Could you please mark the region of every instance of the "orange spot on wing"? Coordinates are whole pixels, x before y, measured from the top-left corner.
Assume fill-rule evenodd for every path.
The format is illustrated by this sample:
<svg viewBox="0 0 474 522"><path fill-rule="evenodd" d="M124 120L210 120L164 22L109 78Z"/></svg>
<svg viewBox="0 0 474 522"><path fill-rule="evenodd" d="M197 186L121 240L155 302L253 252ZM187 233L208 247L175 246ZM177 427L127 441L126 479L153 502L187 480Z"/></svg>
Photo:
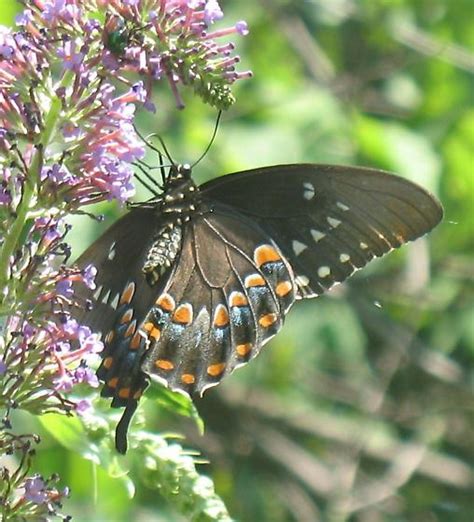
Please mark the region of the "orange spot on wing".
<svg viewBox="0 0 474 522"><path fill-rule="evenodd" d="M154 323L150 322L148 322L143 325L143 329L148 333L152 331L155 327Z"/></svg>
<svg viewBox="0 0 474 522"><path fill-rule="evenodd" d="M259 319L259 323L262 327L266 328L272 325L277 321L278 317L279 316L275 313L267 313L269 314L262 315Z"/></svg>
<svg viewBox="0 0 474 522"><path fill-rule="evenodd" d="M207 371L208 374L213 377L218 377L224 371L225 367L225 363L217 363L212 365L208 366Z"/></svg>
<svg viewBox="0 0 474 522"><path fill-rule="evenodd" d="M125 304L129 304L131 301L135 292L135 284L134 282L130 282L125 289L122 294L119 303L119 305Z"/></svg>
<svg viewBox="0 0 474 522"><path fill-rule="evenodd" d="M136 327L136 320L133 320L129 325L126 330L124 334L124 337L129 337L135 333Z"/></svg>
<svg viewBox="0 0 474 522"><path fill-rule="evenodd" d="M274 247L270 245L262 245L255 249L254 255L254 259L257 266L258 267L268 262L272 262L281 261L281 257Z"/></svg>
<svg viewBox="0 0 474 522"><path fill-rule="evenodd" d="M107 381L107 385L112 388L115 388L117 386L118 382L118 377L114 377Z"/></svg>
<svg viewBox="0 0 474 522"><path fill-rule="evenodd" d="M222 304L218 304L215 311L214 318L214 326L219 327L224 327L228 325L229 323L229 316L227 308L223 305Z"/></svg>
<svg viewBox="0 0 474 522"><path fill-rule="evenodd" d="M248 276L245 278L245 287L247 288L259 286L265 286L266 284L264 279L261 275L257 274L253 274Z"/></svg>
<svg viewBox="0 0 474 522"><path fill-rule="evenodd" d="M193 311L192 307L188 302L179 306L176 310L173 315L173 321L182 324L186 325L191 323L193 318Z"/></svg>
<svg viewBox="0 0 474 522"><path fill-rule="evenodd" d="M247 355L251 350L252 348L252 344L250 343L243 343L245 344L240 344L236 346L236 351L239 356L243 357Z"/></svg>
<svg viewBox="0 0 474 522"><path fill-rule="evenodd" d="M107 344L111 344L114 338L114 331L112 330L110 331L109 331L105 338L105 343Z"/></svg>
<svg viewBox="0 0 474 522"><path fill-rule="evenodd" d="M230 306L247 306L248 304L248 300L244 294L240 292L233 292L230 297L229 302Z"/></svg>
<svg viewBox="0 0 474 522"><path fill-rule="evenodd" d="M102 365L104 368L108 369L112 366L113 362L113 357L109 357L111 356L107 357L103 360Z"/></svg>
<svg viewBox="0 0 474 522"><path fill-rule="evenodd" d="M292 284L288 281L285 281L278 283L275 290L278 297L282 298L289 294L291 292L292 288Z"/></svg>
<svg viewBox="0 0 474 522"><path fill-rule="evenodd" d="M120 320L120 323L123 324L130 322L133 316L133 309L130 308L125 312Z"/></svg>
<svg viewBox="0 0 474 522"><path fill-rule="evenodd" d="M148 322L143 325L143 330L147 333L147 337L152 339L157 342L161 335L161 333L160 329L155 326L153 322Z"/></svg>
<svg viewBox="0 0 474 522"><path fill-rule="evenodd" d="M185 384L190 385L195 383L195 376L191 374L187 373L181 376L181 381Z"/></svg>
<svg viewBox="0 0 474 522"><path fill-rule="evenodd" d="M174 369L174 365L170 360L164 359L159 359L155 362L155 366L160 369L167 371Z"/></svg>
<svg viewBox="0 0 474 522"><path fill-rule="evenodd" d="M160 339L161 335L161 331L159 328L155 327L149 332L149 338L156 342Z"/></svg>
<svg viewBox="0 0 474 522"><path fill-rule="evenodd" d="M140 335L139 331L136 331L133 336L129 346L130 349L135 350L139 348L141 343L142 336Z"/></svg>
<svg viewBox="0 0 474 522"><path fill-rule="evenodd" d="M172 296L166 293L163 293L157 300L155 304L167 312L171 312L174 310L176 305L174 300Z"/></svg>
<svg viewBox="0 0 474 522"><path fill-rule="evenodd" d="M121 398L129 398L131 393L131 392L130 388L121 388L118 393L118 396Z"/></svg>

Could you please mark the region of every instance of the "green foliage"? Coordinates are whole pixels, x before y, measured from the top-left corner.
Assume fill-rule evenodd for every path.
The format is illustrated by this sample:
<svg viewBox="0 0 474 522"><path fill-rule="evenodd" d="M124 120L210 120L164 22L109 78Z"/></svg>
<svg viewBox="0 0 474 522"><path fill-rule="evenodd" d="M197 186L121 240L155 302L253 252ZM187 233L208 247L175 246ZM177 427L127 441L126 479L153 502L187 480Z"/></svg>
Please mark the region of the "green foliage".
<svg viewBox="0 0 474 522"><path fill-rule="evenodd" d="M75 417L66 417L56 414L50 414L40 417L43 428L63 447L81 458L73 457L75 471L83 468L90 481L96 475L96 516L110 517L123 516L124 511L130 511L139 484L157 492L162 503L167 503L190 521L203 522L220 521L225 522L231 519L222 501L215 493L212 479L198 473L196 464L204 462L196 451L185 450L176 439L177 435L155 434L136 426L130 437L130 448L127 457L118 456L114 446L113 435L118 416L102 409L98 403L92 411L80 419ZM155 393L157 403L183 415L199 418L189 400L176 393L162 391ZM102 503L102 496L111 487L122 489L128 503ZM78 489L84 491L84 484L78 483ZM85 466L85 461L90 461L90 467ZM143 418L137 423L143 425ZM101 479L97 478L99 472Z"/></svg>

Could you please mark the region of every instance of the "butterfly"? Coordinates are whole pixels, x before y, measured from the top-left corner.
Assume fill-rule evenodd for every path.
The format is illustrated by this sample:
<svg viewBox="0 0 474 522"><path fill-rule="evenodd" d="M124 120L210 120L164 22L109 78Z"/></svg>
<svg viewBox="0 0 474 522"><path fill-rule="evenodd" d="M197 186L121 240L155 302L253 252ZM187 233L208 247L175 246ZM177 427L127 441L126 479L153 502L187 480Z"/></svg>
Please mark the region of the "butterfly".
<svg viewBox="0 0 474 522"><path fill-rule="evenodd" d="M92 263L97 267L96 289L90 298L94 304L91 310L83 310L80 320L102 334L105 346L97 375L104 383L101 395L112 398L111 407L126 407L116 431L116 448L121 454L127 451L127 430L139 399L151 378L188 395L198 395L259 354L262 348L281 328L286 315L296 300L319 296L373 259L425 234L440 222L444 211L435 197L419 186L398 176L374 169L331 165L297 164L264 167L223 176L198 186L193 182L191 166L173 164L163 178L162 192L145 202L136 204L80 256L76 264L83 268Z"/></svg>

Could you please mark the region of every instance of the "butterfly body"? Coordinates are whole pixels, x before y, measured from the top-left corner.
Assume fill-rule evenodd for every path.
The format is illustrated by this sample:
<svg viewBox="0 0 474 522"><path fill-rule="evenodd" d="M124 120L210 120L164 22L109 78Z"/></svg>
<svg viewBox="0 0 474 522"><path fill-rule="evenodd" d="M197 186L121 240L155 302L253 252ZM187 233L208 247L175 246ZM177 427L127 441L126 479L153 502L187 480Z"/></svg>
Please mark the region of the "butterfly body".
<svg viewBox="0 0 474 522"><path fill-rule="evenodd" d="M401 178L371 169L318 165L282 165L227 175L198 187L193 183L190 167L171 167L159 197L136 205L79 258L78 265L95 264L99 270L95 295L96 307L79 318L104 334L105 347L98 377L105 382L102 394L113 398L112 407L127 406L125 420L117 431L117 446L123 453L126 448L125 432L132 412L151 376L172 389L198 395L258 354L265 343L281 329L286 314L296 299L317 296L343 280L372 259L424 234L438 223L442 215L441 207L434 197L416 185Z"/></svg>

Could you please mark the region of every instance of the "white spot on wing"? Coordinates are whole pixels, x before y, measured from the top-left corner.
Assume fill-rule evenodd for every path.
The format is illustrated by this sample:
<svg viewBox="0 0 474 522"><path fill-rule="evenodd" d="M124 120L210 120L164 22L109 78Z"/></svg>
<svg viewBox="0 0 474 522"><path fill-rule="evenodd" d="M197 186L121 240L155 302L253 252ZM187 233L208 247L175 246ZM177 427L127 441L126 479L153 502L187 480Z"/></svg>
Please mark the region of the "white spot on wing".
<svg viewBox="0 0 474 522"><path fill-rule="evenodd" d="M331 227L332 228L337 228L341 223L341 221L335 218L329 216L328 218L327 216L327 221Z"/></svg>
<svg viewBox="0 0 474 522"><path fill-rule="evenodd" d="M98 300L99 297L103 288L103 287L101 284L94 293L93 296L94 300Z"/></svg>
<svg viewBox="0 0 474 522"><path fill-rule="evenodd" d="M338 201L337 203L336 201L336 204L340 209L344 211L348 211L350 207L349 207L343 203Z"/></svg>
<svg viewBox="0 0 474 522"><path fill-rule="evenodd" d="M366 243L362 242L361 241L359 245L362 250L364 250L368 248L368 245Z"/></svg>
<svg viewBox="0 0 474 522"><path fill-rule="evenodd" d="M297 255L301 254L305 249L309 248L305 244L297 240L293 240L292 245L293 250L296 256Z"/></svg>
<svg viewBox="0 0 474 522"><path fill-rule="evenodd" d="M298 286L307 286L309 283L309 279L307 276L303 275L298 275L297 277L296 275L295 282L296 282Z"/></svg>
<svg viewBox="0 0 474 522"><path fill-rule="evenodd" d="M310 232L315 242L318 242L326 236L327 235L315 229L311 229Z"/></svg>
<svg viewBox="0 0 474 522"><path fill-rule="evenodd" d="M115 309L117 308L119 301L119 293L116 293L113 299L110 303L110 306Z"/></svg>
<svg viewBox="0 0 474 522"><path fill-rule="evenodd" d="M112 260L115 258L116 254L115 245L116 247L116 242L113 242L109 249L108 255L108 259L111 260Z"/></svg>
<svg viewBox="0 0 474 522"><path fill-rule="evenodd" d="M110 288L106 293L101 300L102 303L108 303L110 296L111 292Z"/></svg>
<svg viewBox="0 0 474 522"><path fill-rule="evenodd" d="M318 276L322 278L324 278L330 275L331 271L329 267L327 266L322 266L318 268Z"/></svg>
<svg viewBox="0 0 474 522"><path fill-rule="evenodd" d="M310 200L314 197L315 193L315 189L313 184L309 182L305 182L304 184L303 182L304 191L303 196L306 200Z"/></svg>
<svg viewBox="0 0 474 522"><path fill-rule="evenodd" d="M348 254L344 253L342 253L339 257L341 263L345 263L349 261L350 260L350 256Z"/></svg>

